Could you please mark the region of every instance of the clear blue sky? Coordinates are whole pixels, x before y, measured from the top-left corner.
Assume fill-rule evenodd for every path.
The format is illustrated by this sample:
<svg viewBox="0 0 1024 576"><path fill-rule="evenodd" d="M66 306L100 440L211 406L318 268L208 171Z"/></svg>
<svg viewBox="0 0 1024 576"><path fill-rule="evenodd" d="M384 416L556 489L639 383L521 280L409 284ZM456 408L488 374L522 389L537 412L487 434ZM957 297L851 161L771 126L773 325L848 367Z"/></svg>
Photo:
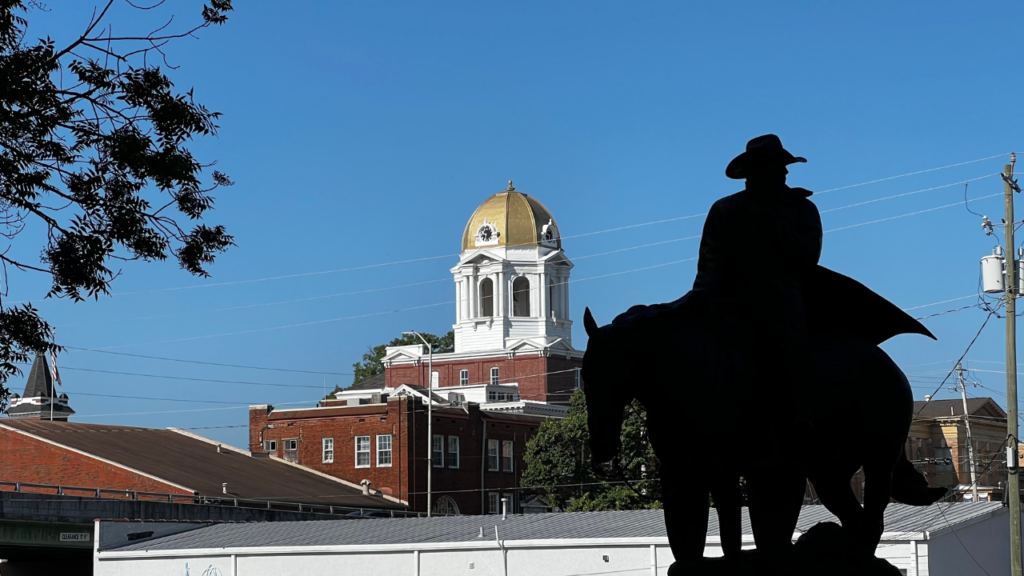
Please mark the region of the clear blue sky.
<svg viewBox="0 0 1024 576"><path fill-rule="evenodd" d="M126 266L112 297L81 304L42 300L47 283L25 274L12 276L11 300L31 299L56 325L63 344L194 360L346 373L365 350L408 329L444 333L454 321L454 304L399 311L454 299L450 274L466 220L478 204L513 180L518 188L544 201L567 236L700 213L742 184L724 178L724 167L752 136L774 131L791 151L810 160L792 169L790 184L823 190L1024 149L1020 133L1021 51L1011 24L1021 21L1024 8L1011 3L944 2L894 3L783 2L645 3L456 3L240 2L227 24L171 46L175 82L224 115L220 136L198 142L193 149L205 159L214 159L238 184L220 192L211 221L225 224L239 244L217 262L208 281L192 278L171 263ZM62 375L80 421L186 427L245 425L245 407L97 397L85 393L250 403L315 402L321 395L322 375L264 372L70 351L61 357ZM977 217L957 206L826 234L822 264L859 279L903 308L974 294L978 288L979 259L993 248ZM700 234L702 217L565 240L576 280L696 257L697 240L683 241L591 258L583 256ZM603 323L633 304L673 300L691 287L694 261L572 284L571 300L577 348L586 346L580 318L586 304ZM918 398L931 391L978 329L986 313L969 310L926 320L940 341L902 335L884 346L912 377ZM813 197L822 211L996 173L1008 159L1000 158ZM965 192L959 185L822 214L826 230L956 203ZM52 2L50 13L30 13L30 34L66 41L82 29L92 8L84 2ZM174 11L180 24L197 20L199 2L139 15L120 2L114 16L115 32L141 31ZM1003 324L994 320L968 356L973 367L1002 371L1003 347ZM281 388L168 380L80 371L73 368L310 386ZM251 283L215 285L445 255L421 262ZM225 309L433 281L419 286L234 310ZM206 429L210 437L245 446L246 428ZM971 183L971 198L1003 191L998 177ZM1002 215L1001 198L971 204L997 221ZM1004 391L1002 374L975 373L987 387ZM961 300L915 311L922 316L973 303ZM272 328L376 313L380 315L280 329ZM349 383L350 376L326 376L327 387ZM757 278L751 278L750 305L758 305ZM971 391L1004 402L1003 392ZM652 346L649 363L667 353Z"/></svg>

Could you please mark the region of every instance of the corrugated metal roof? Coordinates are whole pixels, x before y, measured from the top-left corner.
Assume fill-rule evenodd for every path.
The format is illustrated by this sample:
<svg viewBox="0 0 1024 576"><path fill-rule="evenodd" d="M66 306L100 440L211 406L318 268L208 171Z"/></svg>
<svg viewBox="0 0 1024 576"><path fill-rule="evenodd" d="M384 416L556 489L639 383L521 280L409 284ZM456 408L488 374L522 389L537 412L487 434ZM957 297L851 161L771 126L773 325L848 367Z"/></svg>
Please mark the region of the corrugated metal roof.
<svg viewBox="0 0 1024 576"><path fill-rule="evenodd" d="M425 543L494 541L496 524L501 540L586 539L611 538L666 538L663 511L659 510L617 511L514 515L503 521L498 516L471 516L320 521L231 524L220 524L123 547L119 551L288 546L375 545ZM895 504L888 506L885 517L886 532L923 532L936 531L961 522L989 514L1001 508L1001 503L945 503L922 508ZM819 522L837 521L823 506L804 506L796 529L806 531ZM718 526L713 510L710 516L708 535L718 536ZM743 508L743 533L751 534L748 514Z"/></svg>

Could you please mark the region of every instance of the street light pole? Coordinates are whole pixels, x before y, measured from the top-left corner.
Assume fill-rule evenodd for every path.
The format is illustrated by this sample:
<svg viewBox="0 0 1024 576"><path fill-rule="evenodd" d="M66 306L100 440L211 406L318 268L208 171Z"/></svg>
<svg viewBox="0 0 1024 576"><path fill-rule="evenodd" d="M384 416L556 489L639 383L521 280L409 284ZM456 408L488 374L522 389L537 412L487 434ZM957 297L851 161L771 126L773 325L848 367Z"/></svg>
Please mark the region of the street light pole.
<svg viewBox="0 0 1024 576"><path fill-rule="evenodd" d="M403 332L403 335L414 335L418 337L428 349L428 379L427 392L428 418L427 433L428 431L427 462L428 466L427 473L427 485L426 506L427 518L431 517L432 483L432 470L433 466L432 457L433 448L432 419L433 390L432 351L432 347L422 335L414 331Z"/></svg>

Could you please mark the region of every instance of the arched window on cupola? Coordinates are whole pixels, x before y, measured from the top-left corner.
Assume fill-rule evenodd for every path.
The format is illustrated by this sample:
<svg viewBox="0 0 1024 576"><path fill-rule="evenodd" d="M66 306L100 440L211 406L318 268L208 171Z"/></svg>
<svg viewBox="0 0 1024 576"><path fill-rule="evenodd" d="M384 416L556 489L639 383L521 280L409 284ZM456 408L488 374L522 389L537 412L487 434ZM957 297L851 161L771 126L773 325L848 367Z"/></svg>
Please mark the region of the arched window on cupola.
<svg viewBox="0 0 1024 576"><path fill-rule="evenodd" d="M494 288L492 279L486 277L480 284L480 301L479 305L481 317L492 317L494 308Z"/></svg>
<svg viewBox="0 0 1024 576"><path fill-rule="evenodd" d="M512 282L512 290L513 316L518 317L530 317L530 287L529 280L524 276L519 276Z"/></svg>

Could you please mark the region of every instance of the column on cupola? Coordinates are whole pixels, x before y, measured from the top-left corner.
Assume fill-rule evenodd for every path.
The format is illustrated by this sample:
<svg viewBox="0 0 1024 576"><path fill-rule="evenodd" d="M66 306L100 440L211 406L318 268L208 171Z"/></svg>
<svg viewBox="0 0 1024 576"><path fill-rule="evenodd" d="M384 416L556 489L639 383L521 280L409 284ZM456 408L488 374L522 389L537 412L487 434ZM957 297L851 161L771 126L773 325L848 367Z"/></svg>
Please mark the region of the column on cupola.
<svg viewBox="0 0 1024 576"><path fill-rule="evenodd" d="M507 316L507 305L505 301L505 297L506 291L504 281L505 283L505 274L499 267L499 270L493 274L493 279L495 290L494 296L495 316L498 318L503 318Z"/></svg>
<svg viewBox="0 0 1024 576"><path fill-rule="evenodd" d="M463 312L462 299L462 288L463 284L461 278L455 281L456 297L456 324L460 323L464 316Z"/></svg>
<svg viewBox="0 0 1024 576"><path fill-rule="evenodd" d="M567 271L563 278L560 287L560 292L562 300L561 303L561 308L563 311L563 315L567 320L570 316L569 307L569 276Z"/></svg>
<svg viewBox="0 0 1024 576"><path fill-rule="evenodd" d="M543 269L538 275L537 290L539 296L537 300L538 304L538 311L537 316L546 319L550 317L548 297L548 286L547 288L548 276L547 271Z"/></svg>
<svg viewBox="0 0 1024 576"><path fill-rule="evenodd" d="M478 317L479 313L478 295L479 287L475 267L470 270L470 275L467 277L470 289L468 302L469 310L469 317L474 318Z"/></svg>
<svg viewBox="0 0 1024 576"><path fill-rule="evenodd" d="M561 299L561 288L562 278L556 273L549 282L551 283L551 287L549 288L552 299L551 306L553 312L552 316L556 319L560 319L563 314L563 309Z"/></svg>

